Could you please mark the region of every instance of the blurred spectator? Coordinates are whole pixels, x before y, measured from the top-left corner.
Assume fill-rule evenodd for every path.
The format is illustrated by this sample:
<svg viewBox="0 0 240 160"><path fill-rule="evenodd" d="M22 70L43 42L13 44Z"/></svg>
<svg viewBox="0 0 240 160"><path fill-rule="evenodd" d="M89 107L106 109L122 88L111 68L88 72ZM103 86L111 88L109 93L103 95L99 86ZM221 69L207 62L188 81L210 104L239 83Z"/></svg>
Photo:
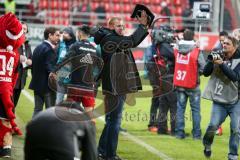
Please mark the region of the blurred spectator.
<svg viewBox="0 0 240 160"><path fill-rule="evenodd" d="M240 28L236 28L238 29L234 29L232 33L233 37L235 37L239 42L239 46L240 44Z"/></svg>
<svg viewBox="0 0 240 160"><path fill-rule="evenodd" d="M95 11L97 15L97 24L101 25L102 26L106 25L105 24L106 16L106 11L104 6L104 2L102 0L99 5L95 10Z"/></svg>
<svg viewBox="0 0 240 160"><path fill-rule="evenodd" d="M18 71L18 78L14 89L14 93L13 96L15 108L16 108L21 92L24 87L26 83L27 73L28 75L28 69L30 69L32 64L32 52L30 44L28 39L25 39L25 41L22 46L18 49L20 56L20 61ZM28 27L26 23L24 22L22 22L22 26L25 36L28 32Z"/></svg>
<svg viewBox="0 0 240 160"><path fill-rule="evenodd" d="M223 44L224 40L228 35L229 34L225 31L221 31L219 34L219 40L216 45L217 46L214 46L213 50L216 50L214 51L218 50L222 50L223 48Z"/></svg>
<svg viewBox="0 0 240 160"><path fill-rule="evenodd" d="M233 29L232 18L229 10L225 7L224 6L224 11L223 26L223 30L230 31Z"/></svg>
<svg viewBox="0 0 240 160"><path fill-rule="evenodd" d="M75 5L72 9L73 14L72 19L72 24L75 25L87 24L88 25L90 24L91 12L92 11L91 8L90 1L88 0L83 0L82 3L81 2L79 7L78 4L75 4Z"/></svg>
<svg viewBox="0 0 240 160"><path fill-rule="evenodd" d="M25 5L24 4L25 8L22 8L27 10L24 12L23 13L23 21L29 22L33 22L33 18L35 17L32 17L36 15L35 10L35 2L32 0L31 1L29 4Z"/></svg>
<svg viewBox="0 0 240 160"><path fill-rule="evenodd" d="M167 2L163 1L161 4L162 10L161 8L160 14L163 16L168 16L166 17L172 16L172 14L168 6Z"/></svg>
<svg viewBox="0 0 240 160"><path fill-rule="evenodd" d="M59 106L50 108L40 113L29 122L26 128L26 134L24 150L25 160L81 160L97 160L97 153L95 135L95 129L94 125L90 122L88 117L84 114L82 109L77 104L73 103L69 103L65 102Z"/></svg>
<svg viewBox="0 0 240 160"><path fill-rule="evenodd" d="M15 14L16 10L16 5L15 0L5 0L4 4L5 12L6 13L10 12L14 14Z"/></svg>
<svg viewBox="0 0 240 160"><path fill-rule="evenodd" d="M40 11L39 11L36 16L36 20L34 20L38 23L44 23L44 22L46 18L50 18L51 17L46 17L47 15L47 10L45 9Z"/></svg>
<svg viewBox="0 0 240 160"><path fill-rule="evenodd" d="M204 0L189 0L189 5L191 9L193 8L194 4L194 2L200 2Z"/></svg>
<svg viewBox="0 0 240 160"><path fill-rule="evenodd" d="M194 24L195 26L195 22L192 18L192 8L186 7L183 12L182 14L183 20L183 25L184 29L189 29L193 31L194 31L194 26L195 28Z"/></svg>
<svg viewBox="0 0 240 160"><path fill-rule="evenodd" d="M59 45L57 49L57 55L58 59L57 60L57 64L61 63L63 59L67 56L69 49L72 44L76 42L76 38L73 29L70 27L68 27L63 29L62 39L60 41ZM58 104L63 101L64 97L64 93L60 92L57 91L56 98L56 104ZM57 82L61 83L66 84L69 82L69 78L66 78L66 77Z"/></svg>

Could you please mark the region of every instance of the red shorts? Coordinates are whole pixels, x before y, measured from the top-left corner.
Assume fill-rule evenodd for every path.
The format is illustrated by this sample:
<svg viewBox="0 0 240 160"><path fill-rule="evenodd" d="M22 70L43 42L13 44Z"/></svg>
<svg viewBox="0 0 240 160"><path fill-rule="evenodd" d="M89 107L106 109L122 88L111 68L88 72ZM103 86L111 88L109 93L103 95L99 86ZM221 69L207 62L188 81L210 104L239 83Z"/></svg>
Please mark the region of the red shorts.
<svg viewBox="0 0 240 160"><path fill-rule="evenodd" d="M73 87L68 87L67 94L67 99L72 100L77 102L81 102L84 107L89 107L93 108L95 105L95 101L94 94L95 94L93 90L82 89Z"/></svg>

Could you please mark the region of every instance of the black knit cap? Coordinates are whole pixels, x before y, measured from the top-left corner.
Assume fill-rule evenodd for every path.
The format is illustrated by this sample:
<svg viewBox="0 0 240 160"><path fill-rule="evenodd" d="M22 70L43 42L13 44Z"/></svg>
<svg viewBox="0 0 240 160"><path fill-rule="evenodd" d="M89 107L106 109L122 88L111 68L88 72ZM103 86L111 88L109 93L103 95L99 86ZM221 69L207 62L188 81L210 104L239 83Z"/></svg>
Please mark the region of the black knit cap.
<svg viewBox="0 0 240 160"><path fill-rule="evenodd" d="M75 35L73 30L72 27L67 27L62 30L69 34L72 38L75 38Z"/></svg>

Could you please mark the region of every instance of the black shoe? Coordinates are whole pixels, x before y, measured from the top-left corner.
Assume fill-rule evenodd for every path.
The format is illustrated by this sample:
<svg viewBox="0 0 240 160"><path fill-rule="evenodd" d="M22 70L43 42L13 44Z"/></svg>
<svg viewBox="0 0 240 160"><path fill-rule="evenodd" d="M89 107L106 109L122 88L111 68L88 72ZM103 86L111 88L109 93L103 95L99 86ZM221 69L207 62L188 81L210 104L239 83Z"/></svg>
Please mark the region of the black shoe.
<svg viewBox="0 0 240 160"><path fill-rule="evenodd" d="M170 134L166 131L159 131L159 129L157 133L160 135L168 135Z"/></svg>
<svg viewBox="0 0 240 160"><path fill-rule="evenodd" d="M106 158L104 155L100 154L98 154L98 160L105 160Z"/></svg>
<svg viewBox="0 0 240 160"><path fill-rule="evenodd" d="M4 148L0 150L0 157L9 158L11 157L11 148Z"/></svg>
<svg viewBox="0 0 240 160"><path fill-rule="evenodd" d="M106 159L109 160L124 160L122 159L121 159L117 154L116 156Z"/></svg>
<svg viewBox="0 0 240 160"><path fill-rule="evenodd" d="M121 127L120 126L119 131L123 132L127 132L127 129L125 129Z"/></svg>
<svg viewBox="0 0 240 160"><path fill-rule="evenodd" d="M175 132L175 137L178 139L185 139L185 138L190 136L190 134L189 133L185 133L181 135L179 135L176 133Z"/></svg>
<svg viewBox="0 0 240 160"><path fill-rule="evenodd" d="M210 148L207 149L205 146L204 150L204 154L206 158L210 158L211 157L211 153L212 153Z"/></svg>
<svg viewBox="0 0 240 160"><path fill-rule="evenodd" d="M193 137L193 140L202 140L202 138L200 137Z"/></svg>

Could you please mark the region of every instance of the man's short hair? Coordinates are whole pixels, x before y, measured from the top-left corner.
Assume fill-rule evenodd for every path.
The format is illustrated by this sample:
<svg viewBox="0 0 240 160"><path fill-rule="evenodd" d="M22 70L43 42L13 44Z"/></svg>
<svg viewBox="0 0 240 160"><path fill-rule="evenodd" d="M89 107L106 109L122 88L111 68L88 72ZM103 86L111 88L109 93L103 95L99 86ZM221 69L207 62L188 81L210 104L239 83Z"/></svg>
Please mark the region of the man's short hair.
<svg viewBox="0 0 240 160"><path fill-rule="evenodd" d="M186 29L183 34L183 39L189 41L194 40L194 32L192 30L188 29Z"/></svg>
<svg viewBox="0 0 240 160"><path fill-rule="evenodd" d="M228 33L225 31L221 31L219 34L219 36L228 36Z"/></svg>
<svg viewBox="0 0 240 160"><path fill-rule="evenodd" d="M121 21L122 19L123 18L115 17L111 17L110 19L109 17L108 24L110 26L114 25L114 22L117 20Z"/></svg>
<svg viewBox="0 0 240 160"><path fill-rule="evenodd" d="M90 32L91 28L87 25L83 24L85 25L81 25L81 26L77 28L77 30L82 32L86 35L90 35Z"/></svg>
<svg viewBox="0 0 240 160"><path fill-rule="evenodd" d="M53 34L52 35L57 31L59 31L59 29L55 27L47 27L44 31L44 38L46 41L49 37L49 34Z"/></svg>
<svg viewBox="0 0 240 160"><path fill-rule="evenodd" d="M239 44L239 42L235 37L231 36L226 36L226 39L229 39L232 43L235 48L237 48Z"/></svg>

